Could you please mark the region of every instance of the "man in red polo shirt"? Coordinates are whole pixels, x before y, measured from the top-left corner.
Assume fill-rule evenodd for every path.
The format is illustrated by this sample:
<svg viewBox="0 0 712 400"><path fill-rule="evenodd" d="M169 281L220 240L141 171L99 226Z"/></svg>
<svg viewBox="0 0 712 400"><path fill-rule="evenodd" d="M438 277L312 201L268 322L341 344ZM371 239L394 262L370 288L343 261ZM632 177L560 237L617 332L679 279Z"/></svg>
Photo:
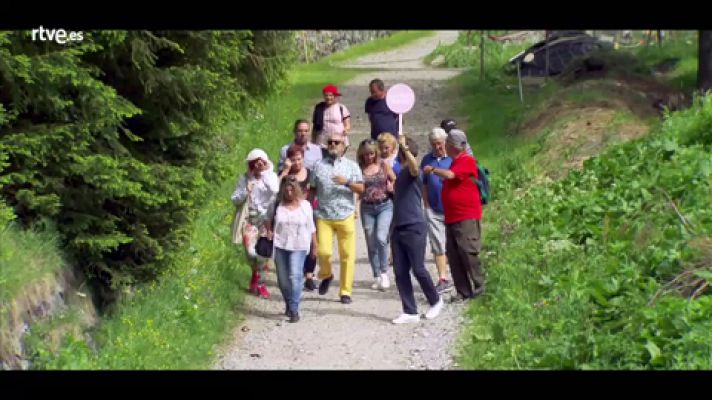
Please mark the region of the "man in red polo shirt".
<svg viewBox="0 0 712 400"><path fill-rule="evenodd" d="M442 200L444 211L444 222L446 226L446 252L449 263L454 284L460 300L466 300L482 294L484 290L484 276L482 272L479 256L481 248L481 225L482 209L479 190L473 180L478 178L477 162L474 157L467 153L467 138L464 132L458 129L454 129L449 132L446 142L446 152L453 160L449 169L434 168L428 165L423 169L423 173L433 173L443 178Z"/></svg>

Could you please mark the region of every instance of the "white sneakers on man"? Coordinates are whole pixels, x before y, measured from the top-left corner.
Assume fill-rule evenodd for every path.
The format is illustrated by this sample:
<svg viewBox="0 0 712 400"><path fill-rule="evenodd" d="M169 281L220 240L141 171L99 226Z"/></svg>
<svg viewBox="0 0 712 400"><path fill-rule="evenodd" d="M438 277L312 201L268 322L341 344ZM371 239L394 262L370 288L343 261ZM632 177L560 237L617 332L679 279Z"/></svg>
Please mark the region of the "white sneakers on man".
<svg viewBox="0 0 712 400"><path fill-rule="evenodd" d="M387 273L382 273L380 277L381 279L380 284L380 288L382 289L386 289L390 287L390 282Z"/></svg>
<svg viewBox="0 0 712 400"><path fill-rule="evenodd" d="M418 323L420 320L420 316L417 314L405 314L405 313L391 321L395 324L399 324Z"/></svg>
<svg viewBox="0 0 712 400"><path fill-rule="evenodd" d="M437 317L440 313L441 312L444 305L443 299L441 295L438 301L435 305L431 306L429 310L425 313L425 318L428 319L433 319Z"/></svg>
<svg viewBox="0 0 712 400"><path fill-rule="evenodd" d="M436 304L430 307L428 311L424 314L426 319L433 319L437 317L441 312L444 306L444 302L442 296L441 296ZM397 318L391 321L396 324L418 323L420 320L420 316L417 314L407 314L403 313Z"/></svg>
<svg viewBox="0 0 712 400"><path fill-rule="evenodd" d="M381 276L374 278L374 282L371 286L371 289L375 290L379 290L381 287Z"/></svg>

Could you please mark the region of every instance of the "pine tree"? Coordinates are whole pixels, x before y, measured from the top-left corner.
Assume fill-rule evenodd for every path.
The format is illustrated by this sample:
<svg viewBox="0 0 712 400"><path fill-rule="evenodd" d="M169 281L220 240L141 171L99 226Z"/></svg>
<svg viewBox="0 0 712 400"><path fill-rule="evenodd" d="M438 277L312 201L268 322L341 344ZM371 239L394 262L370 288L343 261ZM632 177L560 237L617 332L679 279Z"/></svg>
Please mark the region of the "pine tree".
<svg viewBox="0 0 712 400"><path fill-rule="evenodd" d="M156 261L185 239L185 226L192 220L211 185L226 177L227 134L228 125L243 118L244 112L280 87L294 58L291 32L283 31L102 31L85 33L83 42L62 45L31 42L28 32L0 32L0 197L13 208L20 222L28 227L44 218L55 220L71 259L91 274L114 282L154 277L158 273Z"/></svg>

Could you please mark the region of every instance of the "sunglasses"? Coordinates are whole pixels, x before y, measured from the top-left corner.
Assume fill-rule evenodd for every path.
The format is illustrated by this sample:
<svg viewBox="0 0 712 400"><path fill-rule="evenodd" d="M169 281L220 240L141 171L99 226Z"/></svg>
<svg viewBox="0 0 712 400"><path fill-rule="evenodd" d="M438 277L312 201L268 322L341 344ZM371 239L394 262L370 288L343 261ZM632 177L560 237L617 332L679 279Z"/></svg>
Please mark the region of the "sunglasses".
<svg viewBox="0 0 712 400"><path fill-rule="evenodd" d="M328 140L327 143L329 145L337 145L343 143L343 141L335 140Z"/></svg>
<svg viewBox="0 0 712 400"><path fill-rule="evenodd" d="M365 139L359 144L364 145L364 144L368 145L372 145L377 144L377 141L373 139Z"/></svg>

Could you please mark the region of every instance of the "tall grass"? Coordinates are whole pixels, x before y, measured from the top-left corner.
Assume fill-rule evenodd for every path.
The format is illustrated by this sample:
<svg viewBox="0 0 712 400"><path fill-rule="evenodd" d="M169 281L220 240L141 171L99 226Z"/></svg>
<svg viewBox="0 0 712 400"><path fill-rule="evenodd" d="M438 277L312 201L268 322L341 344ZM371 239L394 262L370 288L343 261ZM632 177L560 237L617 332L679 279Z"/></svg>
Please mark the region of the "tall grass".
<svg viewBox="0 0 712 400"><path fill-rule="evenodd" d="M662 46L651 45L637 47L631 52L643 62L650 67L656 66L667 60L678 58L679 62L671 73L663 79L667 81L674 87L681 90L690 91L696 87L697 80L698 58L698 38L697 32L691 32L681 31L663 41Z"/></svg>
<svg viewBox="0 0 712 400"><path fill-rule="evenodd" d="M653 136L613 148L585 163L584 172L574 172L560 182L543 183L536 179L538 155L547 143L545 132L565 121L555 121L537 137L522 138L515 134L518 123L542 112L555 101L583 104L611 95L601 91L582 93L564 91L551 81L537 92L525 93L526 106L521 106L516 92L506 88L508 81L481 82L475 69L455 82L463 88L463 112L468 118L467 132L477 157L492 170L494 200L484 212L483 260L488 277L488 293L468 306L468 323L460 338L458 359L464 368L490 369L569 368L587 369L708 368L712 365L709 311L712 297L705 295L692 302L673 292L663 295L657 304L648 304L655 292L684 269L696 268L697 279L709 275L709 247L701 253L659 189L667 191L688 219L694 220L698 239L709 237L710 205L709 123L710 99L666 121ZM652 67L669 58L678 57L682 60L669 75L658 77L689 88L696 68L696 56L688 43L671 42L659 48L638 49L643 70L637 72L652 75ZM624 122L651 123L621 109L611 123L610 130Z"/></svg>
<svg viewBox="0 0 712 400"><path fill-rule="evenodd" d="M524 369L534 368L573 369L708 369L712 366L709 310L712 306L712 296L704 295L705 279L712 279L710 257L711 211L710 182L709 111L711 103L709 98L689 110L675 114L650 136L624 145L616 146L586 162L583 171L572 173L562 181L543 185L516 186L509 175L498 187L503 193L488 214L483 260L488 272L488 294L471 304L468 310L470 323L461 336L459 360L465 368ZM681 222L666 195L673 201L694 227L689 229ZM516 173L526 178L531 175L523 165Z"/></svg>
<svg viewBox="0 0 712 400"><path fill-rule="evenodd" d="M467 33L461 31L456 42L449 44L440 44L431 54L426 57L425 62L429 63L439 56L444 57L444 66L456 68L473 68L478 75L480 72L482 51L481 44L484 44L484 71L489 80L495 80L502 77L502 73L507 69L507 63L509 59L523 50L534 44L533 40L515 43L492 42L482 31L474 31L468 42ZM505 31L493 31L489 33L495 36ZM481 35L485 35L484 41L480 41Z"/></svg>
<svg viewBox="0 0 712 400"><path fill-rule="evenodd" d="M485 40L485 79L481 81L480 74L479 32L474 35L474 47L469 49L465 45L465 34L461 33L457 42L450 45L441 45L429 56L431 60L438 55L444 55L447 67L470 67L468 71L454 80L453 85L460 88L462 103L460 114L465 116L467 121L467 132L478 158L489 165L497 167L511 164L509 155L514 151L532 144L531 138L522 138L516 134L521 123L531 117L541 113L555 101L561 101L562 87L555 78L549 79L543 87L523 86L524 103L520 101L516 76L509 73L505 65L506 61L533 43L503 44ZM619 50L621 57L612 58L616 68L635 68L631 72L658 79L682 90L690 90L695 87L697 73L696 32L677 32L672 38L664 41L661 47L655 45ZM608 94L596 89L566 92L566 100L578 104L607 99ZM669 59L680 59L673 69L662 76L654 75L654 67ZM627 54L634 56L634 61L622 56Z"/></svg>
<svg viewBox="0 0 712 400"><path fill-rule="evenodd" d="M7 305L22 289L26 284L39 280L46 276L54 274L66 266L58 249L57 236L51 229L22 230L11 224L0 229L0 289L0 304Z"/></svg>
<svg viewBox="0 0 712 400"><path fill-rule="evenodd" d="M506 155L530 142L530 138L526 138L517 134L519 126L529 116L547 99L557 90L557 85L553 83L543 88L536 90L526 90L524 105L520 100L516 87L516 82L512 80L508 83L493 84L487 81L480 81L478 74L472 71L456 77L453 83L461 88L462 106L458 113L466 117L466 133L477 159L493 170L502 170L506 161Z"/></svg>
<svg viewBox="0 0 712 400"><path fill-rule="evenodd" d="M23 230L11 223L0 229L0 361L10 361L3 358L15 354L15 336L17 327L12 325L18 318L27 319L26 311L32 311L27 308L37 306L38 296L46 295L44 288L52 287L59 277L59 272L68 267L63 258L57 244L57 234L53 227L49 226L44 228L37 227L33 230Z"/></svg>

